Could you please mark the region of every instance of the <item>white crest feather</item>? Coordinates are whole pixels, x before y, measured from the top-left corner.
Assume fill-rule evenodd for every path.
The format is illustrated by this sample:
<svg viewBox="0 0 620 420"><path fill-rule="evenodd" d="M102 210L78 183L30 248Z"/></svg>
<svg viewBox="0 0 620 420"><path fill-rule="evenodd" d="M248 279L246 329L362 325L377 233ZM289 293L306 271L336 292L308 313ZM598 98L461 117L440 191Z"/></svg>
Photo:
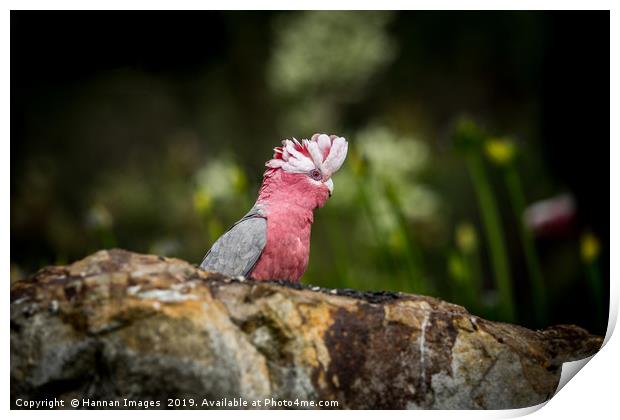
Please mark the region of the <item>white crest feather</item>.
<svg viewBox="0 0 620 420"><path fill-rule="evenodd" d="M324 170L331 174L332 174L339 170L343 163L346 157L348 149L348 144L345 138L341 137L337 137L337 138L333 140L328 155L323 163Z"/></svg>
<svg viewBox="0 0 620 420"><path fill-rule="evenodd" d="M282 168L284 171L292 173L305 173L317 169L321 171L324 179L327 179L341 167L346 157L348 146L346 139L344 137L330 136L326 134L315 134L311 140L305 139L300 142L296 139L291 140L287 139L282 141L282 146L274 149L275 153L273 159L269 160L265 165L271 168Z"/></svg>

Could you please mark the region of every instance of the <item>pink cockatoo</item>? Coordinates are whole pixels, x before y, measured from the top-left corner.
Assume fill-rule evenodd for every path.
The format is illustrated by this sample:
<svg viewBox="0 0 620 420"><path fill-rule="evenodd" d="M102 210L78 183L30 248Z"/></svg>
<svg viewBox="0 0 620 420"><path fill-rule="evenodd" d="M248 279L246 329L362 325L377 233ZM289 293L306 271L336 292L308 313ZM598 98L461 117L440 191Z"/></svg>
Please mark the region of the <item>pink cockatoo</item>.
<svg viewBox="0 0 620 420"><path fill-rule="evenodd" d="M316 134L309 140L284 140L281 147L276 147L273 158L265 163L268 168L265 172L257 201L251 210L215 242L202 261L200 268L230 276L243 276L256 280L287 280L297 283L306 270L309 259L311 226L313 222L313 211L323 206L333 192L334 187L331 177L342 165L346 157L348 146L346 139L334 135Z"/></svg>

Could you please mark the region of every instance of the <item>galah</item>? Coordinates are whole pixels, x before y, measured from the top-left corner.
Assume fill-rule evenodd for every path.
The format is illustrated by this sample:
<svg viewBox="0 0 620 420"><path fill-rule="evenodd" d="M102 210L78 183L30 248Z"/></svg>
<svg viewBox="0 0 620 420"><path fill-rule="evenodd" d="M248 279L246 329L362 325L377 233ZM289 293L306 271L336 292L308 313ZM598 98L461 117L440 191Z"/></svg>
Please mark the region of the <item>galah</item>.
<svg viewBox="0 0 620 420"><path fill-rule="evenodd" d="M323 206L333 192L334 186L331 177L342 165L346 157L348 144L345 138L334 135L314 134L310 140L284 140L281 147L275 147L273 158L266 162L267 169L264 174L257 201L249 212L238 221L211 246L200 266L207 271L218 272L231 277L240 276L256 280L283 280L298 282L306 270L309 259L311 226L313 222L313 211Z"/></svg>

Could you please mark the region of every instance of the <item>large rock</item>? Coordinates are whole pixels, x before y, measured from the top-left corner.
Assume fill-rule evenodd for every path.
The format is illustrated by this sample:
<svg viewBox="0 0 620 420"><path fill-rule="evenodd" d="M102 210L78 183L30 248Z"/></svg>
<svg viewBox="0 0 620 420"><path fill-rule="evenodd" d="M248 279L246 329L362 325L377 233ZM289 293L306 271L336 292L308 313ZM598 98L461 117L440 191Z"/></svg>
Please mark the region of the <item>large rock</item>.
<svg viewBox="0 0 620 420"><path fill-rule="evenodd" d="M168 407L168 398L192 398L199 409L215 404L232 404L232 398L241 398L251 407L253 401L288 401L293 402L328 400L337 401L340 408L515 408L539 404L552 396L559 381L562 363L591 355L600 347L602 340L575 326L556 326L541 331L480 319L459 306L428 297L395 293L372 293L230 279L201 270L180 260L115 250L99 252L69 266L45 268L29 278L11 286L11 397L14 408L16 401L50 399L68 400L117 401L160 401L160 407Z"/></svg>

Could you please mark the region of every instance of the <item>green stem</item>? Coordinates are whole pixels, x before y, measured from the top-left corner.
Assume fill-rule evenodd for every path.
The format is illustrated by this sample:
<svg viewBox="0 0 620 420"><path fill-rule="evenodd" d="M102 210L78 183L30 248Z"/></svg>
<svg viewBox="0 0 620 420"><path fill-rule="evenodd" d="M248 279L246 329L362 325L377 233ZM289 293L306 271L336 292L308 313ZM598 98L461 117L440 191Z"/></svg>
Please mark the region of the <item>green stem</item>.
<svg viewBox="0 0 620 420"><path fill-rule="evenodd" d="M483 293L482 275L482 271L481 266L480 255L477 250L474 250L468 257L470 264L472 268L472 276L476 289L478 297Z"/></svg>
<svg viewBox="0 0 620 420"><path fill-rule="evenodd" d="M500 316L506 321L513 321L515 318L515 313L507 254L505 246L503 230L500 221L499 212L481 157L476 152L470 152L467 156L467 161L468 167L477 196L481 212L493 268L500 299Z"/></svg>
<svg viewBox="0 0 620 420"><path fill-rule="evenodd" d="M523 222L523 216L526 206L526 201L524 192L519 175L516 169L512 164L505 168L505 181L512 205L515 217L518 221L519 225L519 231L527 266L532 284L532 288L534 301L534 312L537 323L541 326L545 325L547 321L547 301L545 284L533 237Z"/></svg>
<svg viewBox="0 0 620 420"><path fill-rule="evenodd" d="M464 268L464 277L460 289L458 292L465 300L467 309L471 312L478 314L478 301L480 294L480 290L477 286L478 281L475 277L473 269L472 258L468 255L462 252L456 254Z"/></svg>
<svg viewBox="0 0 620 420"><path fill-rule="evenodd" d="M345 287L350 288L352 287L352 282L349 273L349 266L346 262L351 260L348 256L346 244L339 228L327 229L327 236L333 252L335 268Z"/></svg>
<svg viewBox="0 0 620 420"><path fill-rule="evenodd" d="M464 253L463 256L464 260L470 274L471 289L475 298L471 303L473 312L474 310L476 314L480 313L482 306L479 301L479 297L482 296L483 291L482 284L482 274L480 266L480 261L478 252L474 250L470 253L466 255Z"/></svg>
<svg viewBox="0 0 620 420"><path fill-rule="evenodd" d="M106 249L110 249L116 247L116 241L115 236L111 228L102 227L98 229L99 240L100 239L101 248Z"/></svg>
<svg viewBox="0 0 620 420"><path fill-rule="evenodd" d="M423 259L419 248L409 233L409 227L397 194L394 188L390 183L386 182L385 190L388 201L393 212L396 216L398 223L400 232L403 237L405 248L405 260L409 273L409 278L414 292L421 294L429 293L427 283L424 279Z"/></svg>
<svg viewBox="0 0 620 420"><path fill-rule="evenodd" d="M375 237L375 243L379 248L381 250L380 255L381 260L379 261L386 267L395 267L390 254L384 237L381 233L380 228L376 220L373 209L371 205L365 185L363 181L357 179L358 193L358 197L362 208L366 214L368 222L374 237Z"/></svg>

